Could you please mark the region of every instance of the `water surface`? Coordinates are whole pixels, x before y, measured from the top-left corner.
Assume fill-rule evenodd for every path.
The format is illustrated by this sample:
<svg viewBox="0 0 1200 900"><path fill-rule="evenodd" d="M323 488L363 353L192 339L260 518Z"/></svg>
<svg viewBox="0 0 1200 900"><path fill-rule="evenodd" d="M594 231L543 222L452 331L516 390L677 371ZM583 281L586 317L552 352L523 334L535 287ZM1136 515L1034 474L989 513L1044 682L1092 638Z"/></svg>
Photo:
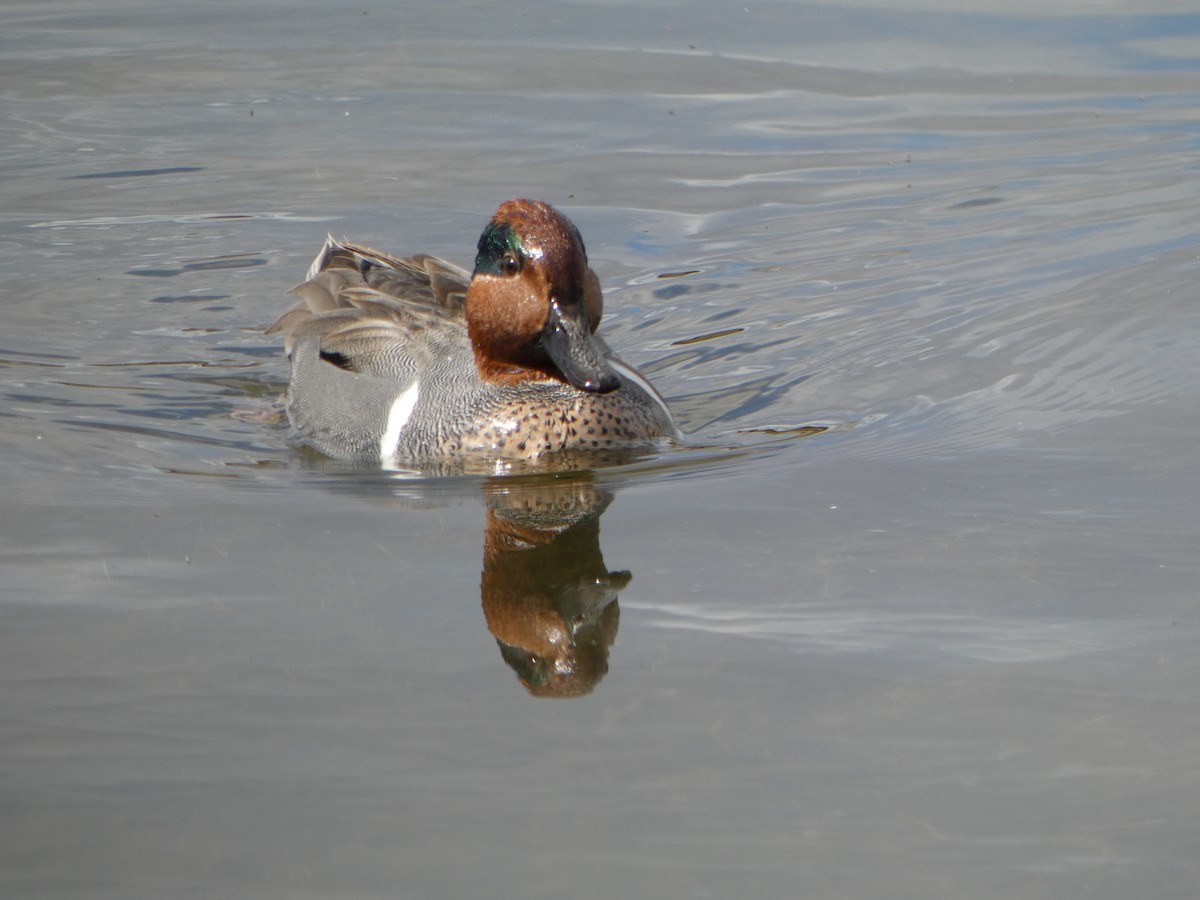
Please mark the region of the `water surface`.
<svg viewBox="0 0 1200 900"><path fill-rule="evenodd" d="M1200 367L1198 196L1200 17L1188 3L1060 4L542 3L489 6L281 3L256 6L54 1L10 4L0 51L0 256L6 276L0 333L0 887L10 897L980 897L1195 897L1200 800L1196 437ZM576 477L416 478L323 462L296 451L268 415L288 376L279 343L263 334L329 232L399 252L433 252L465 265L494 205L519 194L554 202L578 224L607 293L607 340L654 379L691 435L689 448ZM548 663L546 633L574 627L576 655ZM505 544L514 532L538 545L536 559Z"/></svg>

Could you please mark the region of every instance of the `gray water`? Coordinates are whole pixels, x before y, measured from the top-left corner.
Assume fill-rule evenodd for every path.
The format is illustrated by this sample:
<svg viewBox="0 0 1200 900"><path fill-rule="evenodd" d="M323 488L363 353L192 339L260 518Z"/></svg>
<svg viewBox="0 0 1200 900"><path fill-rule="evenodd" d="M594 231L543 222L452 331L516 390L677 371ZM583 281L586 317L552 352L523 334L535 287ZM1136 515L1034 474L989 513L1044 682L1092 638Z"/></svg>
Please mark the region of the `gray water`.
<svg viewBox="0 0 1200 900"><path fill-rule="evenodd" d="M1189 2L747 3L355 3L183 4L42 0L4 4L0 69L0 895L13 898L436 897L1192 898L1200 894L1200 642L1196 443L1200 424L1200 12ZM574 477L422 478L324 463L291 447L274 411L288 371L278 340L263 335L328 232L398 252L432 252L469 266L478 233L498 201L522 194L556 203L578 224L607 293L607 340L654 379L691 435L687 447ZM561 516L538 556L493 552L504 522L528 524L530 507ZM579 626L575 656L555 681L522 644L569 620ZM536 697L543 677L571 699Z"/></svg>

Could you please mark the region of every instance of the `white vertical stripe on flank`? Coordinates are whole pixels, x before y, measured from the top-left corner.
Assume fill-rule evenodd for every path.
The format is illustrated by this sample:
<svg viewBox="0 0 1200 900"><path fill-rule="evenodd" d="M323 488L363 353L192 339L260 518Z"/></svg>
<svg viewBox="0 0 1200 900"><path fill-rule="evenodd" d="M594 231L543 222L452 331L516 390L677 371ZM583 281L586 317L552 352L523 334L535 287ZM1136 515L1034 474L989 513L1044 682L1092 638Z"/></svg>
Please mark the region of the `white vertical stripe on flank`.
<svg viewBox="0 0 1200 900"><path fill-rule="evenodd" d="M387 460L395 457L397 444L399 440L403 429L410 419L417 403L419 394L419 381L414 381L412 385L397 396L392 405L388 415L387 426L380 440L379 451L381 460Z"/></svg>

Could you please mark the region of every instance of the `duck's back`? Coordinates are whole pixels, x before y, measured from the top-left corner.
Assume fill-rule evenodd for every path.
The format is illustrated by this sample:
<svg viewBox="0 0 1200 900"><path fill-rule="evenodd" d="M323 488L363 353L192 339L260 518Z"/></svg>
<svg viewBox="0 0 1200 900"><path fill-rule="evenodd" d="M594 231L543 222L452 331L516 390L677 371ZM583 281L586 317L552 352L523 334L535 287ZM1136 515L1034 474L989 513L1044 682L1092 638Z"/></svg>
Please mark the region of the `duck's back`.
<svg viewBox="0 0 1200 900"><path fill-rule="evenodd" d="M267 330L283 333L293 369L287 399L288 412L297 440L335 458L376 459L393 454L383 446L390 442L393 447L416 407L421 381L430 369L449 371L472 367L463 310L469 275L457 267L429 255L402 259L364 246L339 242L329 237L311 266L307 280L290 292L299 300Z"/></svg>

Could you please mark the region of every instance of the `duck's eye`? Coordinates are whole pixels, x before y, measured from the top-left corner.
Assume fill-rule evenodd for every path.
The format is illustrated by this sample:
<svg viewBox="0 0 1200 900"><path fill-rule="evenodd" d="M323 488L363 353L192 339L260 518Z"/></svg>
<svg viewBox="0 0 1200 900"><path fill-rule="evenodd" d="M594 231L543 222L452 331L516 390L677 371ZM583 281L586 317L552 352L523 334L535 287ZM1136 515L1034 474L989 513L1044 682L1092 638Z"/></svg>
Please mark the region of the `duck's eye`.
<svg viewBox="0 0 1200 900"><path fill-rule="evenodd" d="M514 275L521 271L521 259L518 255L510 251L506 253L501 257L500 264L500 269L503 274L508 275Z"/></svg>

